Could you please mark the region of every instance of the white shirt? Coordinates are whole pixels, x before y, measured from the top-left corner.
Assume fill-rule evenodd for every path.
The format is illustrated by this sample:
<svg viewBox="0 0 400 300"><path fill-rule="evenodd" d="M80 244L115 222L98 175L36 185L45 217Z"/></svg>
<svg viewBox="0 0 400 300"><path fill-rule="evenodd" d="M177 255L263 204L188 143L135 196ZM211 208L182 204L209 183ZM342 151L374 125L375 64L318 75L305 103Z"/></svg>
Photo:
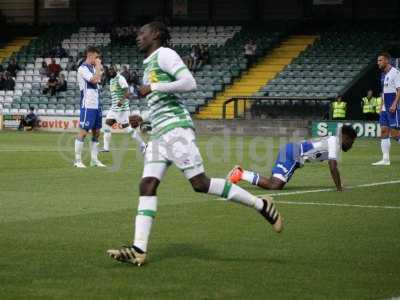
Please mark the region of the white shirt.
<svg viewBox="0 0 400 300"><path fill-rule="evenodd" d="M396 67L391 67L391 68L388 73L385 74L384 79L383 88L383 92L384 94L391 93L396 93L396 91L399 87L400 89L400 71L395 68Z"/></svg>
<svg viewBox="0 0 400 300"><path fill-rule="evenodd" d="M77 78L81 94L81 108L98 109L100 104L99 97L98 85L90 82L95 73L95 70L94 66L83 63L78 69L77 74Z"/></svg>
<svg viewBox="0 0 400 300"><path fill-rule="evenodd" d="M301 163L308 162L322 161L331 160L337 160L339 155L340 150L339 137L337 136L328 136L330 137L325 137L317 139L313 139L309 141L301 144L309 143L308 144L312 143L312 148L304 153L302 149L301 158L302 158Z"/></svg>

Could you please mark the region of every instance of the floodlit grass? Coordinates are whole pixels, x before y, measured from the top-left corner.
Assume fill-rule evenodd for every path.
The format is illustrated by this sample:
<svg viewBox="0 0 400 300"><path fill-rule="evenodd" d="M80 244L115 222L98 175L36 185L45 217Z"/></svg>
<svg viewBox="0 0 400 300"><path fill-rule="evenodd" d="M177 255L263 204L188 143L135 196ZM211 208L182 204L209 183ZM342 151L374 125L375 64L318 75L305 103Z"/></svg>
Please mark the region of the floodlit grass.
<svg viewBox="0 0 400 300"><path fill-rule="evenodd" d="M274 233L266 222L252 209L217 200L211 196L194 193L180 172L172 166L159 189L159 208L151 238L148 264L139 268L117 263L105 256L106 249L129 243L132 239L133 223L138 197L138 184L142 170L142 162L134 147L123 135L114 135L114 153L101 154L102 162L114 167L105 169L89 168L85 170L72 168L73 136L49 133L30 133L0 132L0 299L292 299L386 299L400 296L400 183L371 187L348 189L341 193L331 192L276 196L277 205L285 219L285 232L280 235ZM343 155L340 169L345 187L359 184L400 180L400 145L392 142L392 165L388 167L374 167L369 164L380 158L379 140L365 139L357 141L352 151ZM277 139L265 162L255 162L252 147L255 143L248 137L243 139L243 148L239 138L228 138L229 147L223 151L224 143L209 136L200 136L198 140L208 174L214 177L224 177L234 164L241 163L245 167L258 165L256 169L267 176L279 145ZM302 191L333 187L326 163L309 165L297 171L292 180L286 187L286 191ZM282 202L306 202L379 206L380 208L304 205L295 205ZM244 183L240 185L257 195L266 194L263 190ZM267 148L259 137L256 149L259 156L264 155ZM214 151L209 147L210 139L215 144ZM399 207L390 209L383 206Z"/></svg>

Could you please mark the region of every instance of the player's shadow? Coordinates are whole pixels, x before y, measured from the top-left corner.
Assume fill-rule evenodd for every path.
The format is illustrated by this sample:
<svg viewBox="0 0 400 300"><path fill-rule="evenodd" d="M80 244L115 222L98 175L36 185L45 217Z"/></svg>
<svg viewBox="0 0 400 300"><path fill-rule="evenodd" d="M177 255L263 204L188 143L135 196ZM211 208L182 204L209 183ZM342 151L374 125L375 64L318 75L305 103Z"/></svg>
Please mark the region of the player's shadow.
<svg viewBox="0 0 400 300"><path fill-rule="evenodd" d="M205 247L200 244L176 243L172 243L163 248L158 250L157 256L152 257L150 261L155 262L165 260L178 257L188 257L201 260L210 261L233 262L255 262L266 263L264 262L282 264L286 262L281 259L274 257L261 257L255 258L239 256L236 256L233 254L230 256L219 254L215 251L211 249Z"/></svg>

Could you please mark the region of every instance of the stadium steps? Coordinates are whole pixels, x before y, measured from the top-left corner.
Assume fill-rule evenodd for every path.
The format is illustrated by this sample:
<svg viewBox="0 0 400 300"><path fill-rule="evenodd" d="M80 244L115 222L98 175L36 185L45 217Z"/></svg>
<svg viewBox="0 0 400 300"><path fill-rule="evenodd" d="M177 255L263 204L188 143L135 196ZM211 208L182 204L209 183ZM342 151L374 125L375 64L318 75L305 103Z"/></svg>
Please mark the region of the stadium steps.
<svg viewBox="0 0 400 300"><path fill-rule="evenodd" d="M206 106L202 108L196 116L199 119L222 119L223 102L235 96L250 96L255 93L278 73L303 51L316 40L317 36L290 36L289 38L281 43L263 58L245 74L222 92L218 93L214 99ZM227 106L227 112L226 116L229 120L233 118L233 102ZM239 113L243 113L243 105L239 105Z"/></svg>
<svg viewBox="0 0 400 300"><path fill-rule="evenodd" d="M33 38L34 37L17 37L6 45L6 46L0 49L0 63L5 59L9 58L14 52L18 52L20 51L22 47L27 46Z"/></svg>

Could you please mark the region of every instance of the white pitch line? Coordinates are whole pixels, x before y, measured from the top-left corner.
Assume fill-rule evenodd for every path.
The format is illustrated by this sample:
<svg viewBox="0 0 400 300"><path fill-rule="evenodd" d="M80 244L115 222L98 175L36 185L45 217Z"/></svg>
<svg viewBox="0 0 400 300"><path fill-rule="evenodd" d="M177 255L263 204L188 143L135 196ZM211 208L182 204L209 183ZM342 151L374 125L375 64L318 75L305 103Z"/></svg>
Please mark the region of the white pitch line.
<svg viewBox="0 0 400 300"><path fill-rule="evenodd" d="M328 203L308 202L287 201L285 201L278 200L274 202L281 204L298 205L306 205L325 206L346 207L366 208L385 209L395 209L400 210L400 206L388 206L368 205L351 204L335 203Z"/></svg>
<svg viewBox="0 0 400 300"><path fill-rule="evenodd" d="M364 208L385 209L389 209L400 210L400 206L374 205L349 204L341 203L334 203L312 202L288 201L279 200L275 200L275 202L280 204L297 205L309 205L322 206L345 207ZM325 188L323 189L319 189L298 191L284 192L266 194L260 195L256 195L257 197L270 196L274 197L278 196L295 195L311 193L328 192L337 191L333 188ZM353 189L365 187L370 187L386 185L395 184L399 184L400 180L393 180L391 181L377 182L362 184L351 186L345 187L345 189ZM216 198L223 201L227 199L221 198Z"/></svg>
<svg viewBox="0 0 400 300"><path fill-rule="evenodd" d="M22 149L0 149L0 152L71 152L71 154L74 150L73 148L69 149L30 149L26 149L20 148ZM113 148L115 149L111 149L111 151L119 151L123 150L130 151L137 149L135 148L128 148L124 149L120 148Z"/></svg>
<svg viewBox="0 0 400 300"><path fill-rule="evenodd" d="M277 196L294 195L311 193L326 192L336 191L336 189L334 188L326 188L322 189L308 190L298 191L282 192L257 195L259 197L266 196L270 196L274 197ZM383 185L397 184L400 183L400 180L393 180L391 181L387 181L370 183L362 184L351 186L344 187L345 190L366 187L382 186Z"/></svg>

